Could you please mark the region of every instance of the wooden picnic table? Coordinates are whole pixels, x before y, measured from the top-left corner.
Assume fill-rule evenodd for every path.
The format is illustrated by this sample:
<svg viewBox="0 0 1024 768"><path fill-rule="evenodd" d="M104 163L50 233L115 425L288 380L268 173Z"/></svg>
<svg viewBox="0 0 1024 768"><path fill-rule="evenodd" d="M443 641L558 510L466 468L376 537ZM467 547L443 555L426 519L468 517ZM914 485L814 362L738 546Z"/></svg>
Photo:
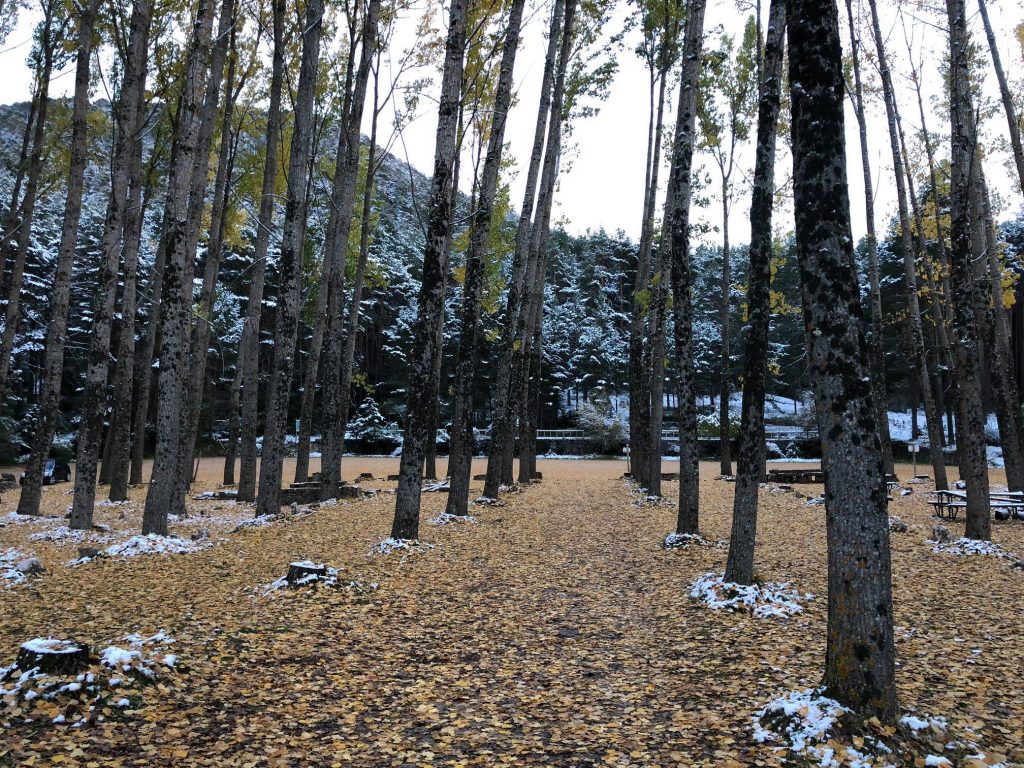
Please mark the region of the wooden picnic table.
<svg viewBox="0 0 1024 768"><path fill-rule="evenodd" d="M960 509L966 508L967 493L963 491L955 490L938 490L930 492L936 497L927 503L935 508L937 517L956 520ZM988 504L990 509L995 510L997 519L1007 519L1011 516L1016 517L1024 517L1024 492L990 492Z"/></svg>

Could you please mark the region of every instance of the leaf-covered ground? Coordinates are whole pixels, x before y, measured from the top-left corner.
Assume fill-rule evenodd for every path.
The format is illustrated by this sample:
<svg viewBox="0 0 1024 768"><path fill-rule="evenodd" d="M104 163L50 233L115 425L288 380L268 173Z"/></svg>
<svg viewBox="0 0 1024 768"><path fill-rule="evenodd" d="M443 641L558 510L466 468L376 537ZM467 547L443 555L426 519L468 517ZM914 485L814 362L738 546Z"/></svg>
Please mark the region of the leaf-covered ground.
<svg viewBox="0 0 1024 768"><path fill-rule="evenodd" d="M752 716L777 696L820 683L826 620L824 509L791 492L763 492L759 528L758 575L817 595L794 617L765 619L710 608L688 595L698 576L723 569L727 550L705 545L666 551L660 544L674 525L674 505L636 504L617 461L541 461L544 482L506 496L503 506L474 508L477 524L425 525L443 506L443 493L424 493L422 540L437 546L417 553L368 554L389 532L394 498L391 494L319 508L310 514L231 532L252 510L216 500L188 501L192 515L171 528L186 539L204 527L213 546L191 554L106 558L71 567L82 541L37 535L64 524L61 518L26 523L0 516L0 552L11 548L38 556L48 572L0 589L0 668L13 662L20 643L34 637L68 637L100 648L129 633L165 631L176 639L177 668L124 711L82 727L14 722L0 734L0 765L352 765L739 766L783 764L783 756L753 739ZM900 699L908 710L949 719L952 730L977 733L977 741L1014 764L1024 762L1024 574L1009 558L936 554L927 542L933 521L922 484L889 506L911 528L892 535ZM294 561L309 559L337 568L339 584L351 580L378 588L262 591ZM702 528L709 540L728 540L732 486L702 467ZM96 536L101 549L140 531L142 487L128 506L97 506L97 521L112 529ZM995 523L994 538L1008 552L1024 553L1024 522ZM397 460L345 459L344 474L395 472ZM44 512L62 518L72 486L44 489ZM203 465L197 490L215 489L221 465L211 459ZM15 508L16 493L4 493L1 516ZM814 497L821 486L796 487ZM394 488L380 480L366 487Z"/></svg>

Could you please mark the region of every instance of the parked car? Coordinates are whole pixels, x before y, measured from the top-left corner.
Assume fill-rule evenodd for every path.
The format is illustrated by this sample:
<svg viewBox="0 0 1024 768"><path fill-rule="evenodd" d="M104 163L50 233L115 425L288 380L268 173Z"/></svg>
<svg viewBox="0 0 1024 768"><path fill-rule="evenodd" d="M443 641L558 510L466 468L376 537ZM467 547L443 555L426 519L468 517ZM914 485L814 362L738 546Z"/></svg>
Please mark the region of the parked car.
<svg viewBox="0 0 1024 768"><path fill-rule="evenodd" d="M46 462L43 471L43 484L48 485L60 482L68 482L71 478L70 466L63 460L50 458ZM19 483L23 485L25 481L25 473L22 472Z"/></svg>

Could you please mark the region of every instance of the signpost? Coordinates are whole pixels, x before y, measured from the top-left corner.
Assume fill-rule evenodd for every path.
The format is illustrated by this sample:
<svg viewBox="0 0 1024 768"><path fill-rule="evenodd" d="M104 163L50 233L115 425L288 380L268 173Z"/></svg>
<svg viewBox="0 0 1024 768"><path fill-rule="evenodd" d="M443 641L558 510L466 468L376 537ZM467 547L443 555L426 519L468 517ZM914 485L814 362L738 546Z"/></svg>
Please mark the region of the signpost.
<svg viewBox="0 0 1024 768"><path fill-rule="evenodd" d="M921 446L916 442L909 442L908 445L908 450L913 456L913 476L917 478L917 455Z"/></svg>

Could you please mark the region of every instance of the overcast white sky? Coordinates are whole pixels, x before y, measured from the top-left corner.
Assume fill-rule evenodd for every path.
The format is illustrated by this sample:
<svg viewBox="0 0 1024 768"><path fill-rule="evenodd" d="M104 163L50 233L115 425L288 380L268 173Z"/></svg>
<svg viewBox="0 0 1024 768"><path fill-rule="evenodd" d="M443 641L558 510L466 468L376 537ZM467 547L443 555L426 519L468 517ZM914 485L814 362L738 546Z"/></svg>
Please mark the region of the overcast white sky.
<svg viewBox="0 0 1024 768"><path fill-rule="evenodd" d="M619 70L609 94L596 116L577 122L572 137L573 154L570 171L561 175L555 216L566 218L570 232L602 228L612 232L621 229L635 239L639 234L648 118L647 74L643 63L632 53L635 37L618 56ZM509 117L506 137L520 173L512 186L512 201L518 208L531 144L543 59L548 12L546 5L531 13L515 69L518 102ZM28 99L30 75L25 65L31 28L27 17L0 49L0 104ZM877 203L875 220L882 228L895 206L888 141L881 103L876 105L869 127ZM1020 88L1021 54L1012 29L1024 20L1024 8L1013 0L990 0L989 11L997 31L1004 66ZM909 134L919 126L915 98L903 75L908 73L902 30L893 9L886 4L882 17L904 109L904 125ZM940 30L906 17L918 51L929 105L939 94L942 85L938 70L945 39ZM432 167L436 118L431 105L425 101L421 116L405 130L404 141L393 150L402 157L406 150L413 165L426 172ZM865 230L859 147L854 117L847 111L848 176L850 181L853 229L858 238ZM1004 216L1021 208L1020 194L1001 154L997 154L989 160L988 178L1004 202ZM712 0L708 7L706 28L740 32L744 19L733 0ZM749 236L747 195L743 192L734 206L730 231L732 242L746 242ZM394 40L396 48L407 44L415 33L413 18L401 21ZM1006 134L1005 117L1000 109L984 128L989 139ZM984 45L983 31L974 1L967 1L976 43ZM71 69L57 75L53 90L66 94L73 85ZM928 121L931 131L946 131L948 120L933 109ZM721 223L716 200L710 209L695 213L717 227ZM777 164L777 180L789 177L790 161L787 155ZM792 227L789 211L776 215L777 228L784 231ZM998 101L995 77L990 73L985 82L985 93ZM742 171L752 173L753 147L741 159ZM705 45L716 48L718 41L712 34ZM928 23L943 24L939 17L923 17ZM714 241L721 237L717 232L705 238Z"/></svg>

